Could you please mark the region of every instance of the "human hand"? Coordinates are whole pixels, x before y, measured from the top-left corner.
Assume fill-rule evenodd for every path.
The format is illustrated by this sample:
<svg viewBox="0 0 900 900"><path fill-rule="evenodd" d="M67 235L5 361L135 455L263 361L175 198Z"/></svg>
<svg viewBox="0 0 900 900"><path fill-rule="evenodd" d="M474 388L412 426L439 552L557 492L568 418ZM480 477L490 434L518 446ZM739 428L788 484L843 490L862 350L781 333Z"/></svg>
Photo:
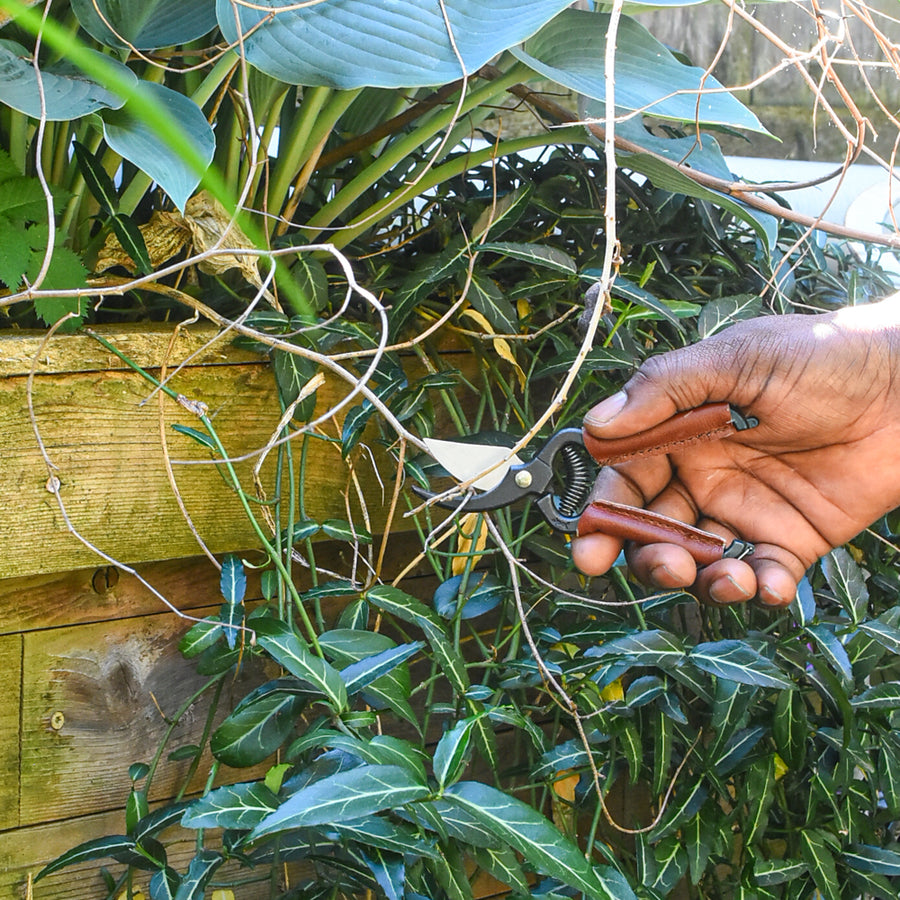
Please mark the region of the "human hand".
<svg viewBox="0 0 900 900"><path fill-rule="evenodd" d="M821 315L774 316L743 322L697 344L649 359L621 391L593 408L584 419L587 431L601 438L621 437L645 430L681 411L709 402L728 401L743 413L759 418L760 425L721 441L694 445L676 453L602 468L592 496L647 508L731 539L737 537L755 543L755 553L745 560L723 559L699 571L689 553L676 545L662 543L626 549L628 565L640 580L662 590L692 586L700 598L720 604L756 599L774 608L789 604L806 569L819 557L845 542L900 503L900 303L899 295L881 302ZM612 565L623 545L619 539L592 533L572 541L573 561L584 574L600 575Z"/></svg>

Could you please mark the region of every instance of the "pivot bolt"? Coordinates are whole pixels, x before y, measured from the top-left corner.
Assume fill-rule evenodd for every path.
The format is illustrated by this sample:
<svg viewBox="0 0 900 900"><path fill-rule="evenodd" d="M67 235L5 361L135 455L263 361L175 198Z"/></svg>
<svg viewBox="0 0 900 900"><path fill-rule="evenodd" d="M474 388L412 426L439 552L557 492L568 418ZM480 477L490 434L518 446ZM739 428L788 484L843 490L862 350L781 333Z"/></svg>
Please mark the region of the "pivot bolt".
<svg viewBox="0 0 900 900"><path fill-rule="evenodd" d="M531 486L533 478L531 473L526 470L522 470L517 472L514 479L517 486L523 489L529 488Z"/></svg>

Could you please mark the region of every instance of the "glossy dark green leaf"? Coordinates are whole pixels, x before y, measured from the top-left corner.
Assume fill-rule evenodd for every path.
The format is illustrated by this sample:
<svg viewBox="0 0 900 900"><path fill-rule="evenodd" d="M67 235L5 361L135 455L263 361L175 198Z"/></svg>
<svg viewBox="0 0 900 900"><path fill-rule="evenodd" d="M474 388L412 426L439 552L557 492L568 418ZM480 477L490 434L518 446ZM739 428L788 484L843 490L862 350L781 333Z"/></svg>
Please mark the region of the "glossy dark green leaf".
<svg viewBox="0 0 900 900"><path fill-rule="evenodd" d="M421 629L452 686L459 694L464 694L470 684L464 661L458 651L448 639L440 619L421 602L397 588L387 585L376 585L365 594L369 601L379 608L410 624L415 625Z"/></svg>
<svg viewBox="0 0 900 900"><path fill-rule="evenodd" d="M154 873L149 882L150 900L175 900L176 895L181 883L181 877L175 869L168 866Z"/></svg>
<svg viewBox="0 0 900 900"><path fill-rule="evenodd" d="M275 349L272 354L273 369L281 398L286 407L296 402L318 371L318 363L297 353L279 349ZM311 418L314 412L316 401L316 392L314 391L303 398L294 411L293 418L297 421L305 421Z"/></svg>
<svg viewBox="0 0 900 900"><path fill-rule="evenodd" d="M347 822L335 823L331 826L343 839L356 842L362 845L372 846L392 853L412 854L437 860L440 856L432 839L428 839L420 832L407 824L396 822L382 816L377 815Z"/></svg>
<svg viewBox="0 0 900 900"><path fill-rule="evenodd" d="M844 862L856 871L860 872L880 874L891 877L900 876L900 855L897 851L876 846L861 844L855 844L850 849L843 852L841 857Z"/></svg>
<svg viewBox="0 0 900 900"><path fill-rule="evenodd" d="M686 873L688 866L688 855L679 836L671 835L658 843L654 849L654 855L656 860L657 876L651 887L664 896L668 896Z"/></svg>
<svg viewBox="0 0 900 900"><path fill-rule="evenodd" d="M110 216L114 215L118 209L118 194L111 178L103 167L99 156L94 154L83 144L77 140L72 143L73 154L87 186L103 212Z"/></svg>
<svg viewBox="0 0 900 900"><path fill-rule="evenodd" d="M741 729L733 733L725 743L720 754L715 761L715 767L718 774L725 775L729 773L741 762L746 758L767 732L767 728L760 726Z"/></svg>
<svg viewBox="0 0 900 900"><path fill-rule="evenodd" d="M258 645L265 650L281 665L295 676L309 683L327 699L336 711L345 710L347 703L347 696L345 687L339 673L323 659L310 652L293 629L282 621L270 618L255 620L253 626Z"/></svg>
<svg viewBox="0 0 900 900"><path fill-rule="evenodd" d="M364 689L383 676L389 673L415 655L424 646L424 642L417 641L396 646L351 664L340 671L340 675L344 681L348 695L352 695Z"/></svg>
<svg viewBox="0 0 900 900"><path fill-rule="evenodd" d="M453 576L440 584L434 593L433 600L435 609L443 618L452 619L458 614L463 620L477 617L493 610L509 596L510 588L491 573L471 573L466 577L459 575ZM463 596L459 597L462 589Z"/></svg>
<svg viewBox="0 0 900 900"><path fill-rule="evenodd" d="M376 847L360 848L360 855L368 866L372 874L387 900L403 900L405 892L406 876L406 867L403 855L385 852Z"/></svg>
<svg viewBox="0 0 900 900"><path fill-rule="evenodd" d="M278 692L265 695L228 716L211 736L210 748L215 757L227 765L238 767L247 767L261 762L277 750L285 741L293 729L296 718L305 705L305 697Z"/></svg>
<svg viewBox="0 0 900 900"><path fill-rule="evenodd" d="M900 814L900 740L892 733L880 735L877 765L878 783L887 809L893 814Z"/></svg>
<svg viewBox="0 0 900 900"><path fill-rule="evenodd" d="M799 842L801 855L818 890L826 900L841 900L838 878L833 853L819 831L815 829L804 829L799 832Z"/></svg>
<svg viewBox="0 0 900 900"><path fill-rule="evenodd" d="M761 299L757 295L749 294L741 294L732 296L719 298L704 305L697 322L698 333L703 337L708 337L739 321L758 317L762 312L763 307Z"/></svg>
<svg viewBox="0 0 900 900"><path fill-rule="evenodd" d="M292 794L278 809L263 820L251 833L251 840L302 827L354 820L387 809L397 808L426 798L430 792L427 786L413 778L409 769L396 766L366 765L318 781Z"/></svg>
<svg viewBox="0 0 900 900"><path fill-rule="evenodd" d="M801 768L806 760L807 744L810 728L807 712L803 698L799 691L781 692L776 701L772 726L772 733L778 753L790 769L797 770Z"/></svg>
<svg viewBox="0 0 900 900"><path fill-rule="evenodd" d="M698 644L690 652L688 658L696 666L704 671L722 678L741 683L776 688L792 688L793 684L773 662L741 640L723 640Z"/></svg>
<svg viewBox="0 0 900 900"><path fill-rule="evenodd" d="M854 624L861 622L866 614L869 602L869 594L863 571L846 549L840 546L822 558L821 567L827 581L837 600L850 617Z"/></svg>
<svg viewBox="0 0 900 900"><path fill-rule="evenodd" d="M135 826L133 836L136 841L140 841L148 837L154 837L163 831L179 823L184 811L188 805L188 801L183 801L160 807L145 815Z"/></svg>
<svg viewBox="0 0 900 900"><path fill-rule="evenodd" d="M717 825L718 811L712 803L707 803L686 823L683 829L684 846L687 853L690 882L696 886L704 875L710 858Z"/></svg>
<svg viewBox="0 0 900 900"><path fill-rule="evenodd" d="M339 540L355 543L363 543L368 544L372 543L372 535L360 526L341 519L329 519L322 523L322 530L329 537Z"/></svg>
<svg viewBox="0 0 900 900"><path fill-rule="evenodd" d="M900 708L900 683L894 682L886 682L874 686L851 698L850 703L854 710L891 710Z"/></svg>
<svg viewBox="0 0 900 900"><path fill-rule="evenodd" d="M825 624L809 625L806 630L815 639L819 652L827 660L842 682L845 688L849 689L853 682L853 670L847 651L831 627Z"/></svg>
<svg viewBox="0 0 900 900"><path fill-rule="evenodd" d="M476 864L495 879L523 896L528 896L530 889L529 884L518 858L513 850L507 847L495 848L488 848L474 847L470 852Z"/></svg>
<svg viewBox="0 0 900 900"><path fill-rule="evenodd" d="M769 886L786 883L800 877L807 872L807 866L805 862L793 860L758 860L754 863L753 870L755 881L762 886Z"/></svg>
<svg viewBox="0 0 900 900"><path fill-rule="evenodd" d="M859 627L861 631L871 636L883 647L896 655L900 655L900 628L888 622L876 620L861 623Z"/></svg>
<svg viewBox="0 0 900 900"><path fill-rule="evenodd" d="M61 855L44 867L34 878L35 883L47 876L68 866L110 857L116 859L133 854L136 846L135 841L130 837L115 835L110 835L82 843Z"/></svg>
<svg viewBox="0 0 900 900"><path fill-rule="evenodd" d="M517 317L516 312L508 298L495 282L477 269L473 274L467 296L473 308L479 312L486 318L497 334L515 334L518 330Z"/></svg>
<svg viewBox="0 0 900 900"><path fill-rule="evenodd" d="M255 781L220 787L193 801L183 815L182 823L185 827L203 828L250 829L254 827L278 807L278 798L264 783Z"/></svg>
<svg viewBox="0 0 900 900"><path fill-rule="evenodd" d="M660 630L649 630L608 641L600 646L586 650L584 655L603 657L610 655L621 655L634 665L646 666L650 665L669 666L677 665L686 656L683 642L673 634Z"/></svg>
<svg viewBox="0 0 900 900"><path fill-rule="evenodd" d="M472 732L477 720L470 717L457 722L443 734L435 749L433 759L433 768L440 790L458 780L471 756L472 748Z"/></svg>
<svg viewBox="0 0 900 900"><path fill-rule="evenodd" d="M206 888L216 871L224 861L224 856L216 850L204 849L198 851L189 864L188 869L179 886L174 900L202 900L205 894Z"/></svg>
<svg viewBox="0 0 900 900"><path fill-rule="evenodd" d="M709 793L704 777L694 778L691 782L682 782L671 799L662 818L649 835L653 841L657 841L667 836L678 828L701 808Z"/></svg>
<svg viewBox="0 0 900 900"><path fill-rule="evenodd" d="M661 711L657 711L653 716L653 771L651 785L651 792L658 797L667 787L669 781L673 747L673 726L671 718L666 715Z"/></svg>
<svg viewBox="0 0 900 900"><path fill-rule="evenodd" d="M246 591L247 581L242 562L236 555L229 554L223 559L220 580L220 590L225 600L220 613L224 634L229 648L235 648L240 627L243 621L244 613L243 601Z"/></svg>
<svg viewBox="0 0 900 900"><path fill-rule="evenodd" d="M645 676L634 680L629 685L625 694L625 705L631 708L638 708L651 702L666 690L666 682L658 676Z"/></svg>
<svg viewBox="0 0 900 900"><path fill-rule="evenodd" d="M120 215L114 215L110 218L109 223L119 242L134 264L134 272L139 275L148 275L154 270L143 235L134 220L128 216Z"/></svg>
<svg viewBox="0 0 900 900"><path fill-rule="evenodd" d="M126 819L126 830L129 835L134 836L135 829L139 821L149 813L149 807L146 792L133 789L129 794L126 803L125 815Z"/></svg>
<svg viewBox="0 0 900 900"><path fill-rule="evenodd" d="M531 806L488 785L475 782L457 782L445 791L445 799L452 804L457 804L505 843L521 854L534 867L596 900L627 900L610 893L595 870L585 858L581 851L548 820Z"/></svg>
<svg viewBox="0 0 900 900"><path fill-rule="evenodd" d="M531 263L540 267L546 268L572 275L576 274L576 265L574 259L567 253L549 245L509 242L489 242L478 245L479 252L491 251L507 257Z"/></svg>

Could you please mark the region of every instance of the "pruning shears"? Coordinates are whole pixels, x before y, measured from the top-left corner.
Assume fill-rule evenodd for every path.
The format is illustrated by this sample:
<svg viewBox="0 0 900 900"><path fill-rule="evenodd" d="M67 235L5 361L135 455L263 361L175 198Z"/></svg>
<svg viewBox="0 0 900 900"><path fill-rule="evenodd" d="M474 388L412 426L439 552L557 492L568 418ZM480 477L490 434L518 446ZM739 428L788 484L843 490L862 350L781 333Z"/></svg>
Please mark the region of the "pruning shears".
<svg viewBox="0 0 900 900"><path fill-rule="evenodd" d="M743 558L753 552L753 545L740 539L729 542L718 536L657 513L609 501L589 499L598 466L669 453L699 442L718 440L758 425L758 419L743 414L726 403L712 403L679 413L653 428L624 438L599 439L578 427L563 428L552 435L527 462L499 447L430 439L426 442L431 453L456 480L472 483L469 492L444 495L413 488L418 495L441 506L464 512L479 512L499 509L527 497L536 497L536 505L553 529L578 536L597 532L642 544L662 542L683 546L701 566L723 558ZM486 476L474 477L486 469L490 470Z"/></svg>

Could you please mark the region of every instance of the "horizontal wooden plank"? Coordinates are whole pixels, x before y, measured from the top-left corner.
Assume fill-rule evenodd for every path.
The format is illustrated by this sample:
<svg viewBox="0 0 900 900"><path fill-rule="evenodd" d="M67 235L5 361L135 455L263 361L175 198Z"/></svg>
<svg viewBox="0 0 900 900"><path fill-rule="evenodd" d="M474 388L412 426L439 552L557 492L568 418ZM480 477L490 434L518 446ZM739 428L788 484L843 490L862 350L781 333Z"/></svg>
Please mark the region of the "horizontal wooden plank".
<svg viewBox="0 0 900 900"><path fill-rule="evenodd" d="M178 652L177 642L189 623L170 614L28 633L24 635L19 816L22 826L108 810L124 803L131 786L127 768L134 762L150 762L176 712L208 681ZM200 740L213 691L208 691L189 706L173 728L165 755L149 792L152 800L174 796L186 775L189 761L167 761L168 752ZM247 663L238 679L230 677L225 683L216 720L221 720L234 702L266 677L259 666ZM234 781L259 774L253 771L222 768L221 781ZM191 788L202 787L204 764Z"/></svg>
<svg viewBox="0 0 900 900"><path fill-rule="evenodd" d="M192 556L198 545L175 500L165 468L157 396L146 402L152 391L145 380L119 363L111 371L104 368L112 355L86 336L56 336L38 356L43 361L30 390L37 430L61 484L60 497L73 528L100 550L127 564ZM28 410L29 382L23 362L36 354L39 339L2 337L0 355L6 362L0 376L0 459L0 504L4 510L5 547L0 563L0 579L99 566L97 554L71 533L54 494L48 490L48 469L40 451ZM215 364L189 364L170 384L186 397L206 404L229 455L239 456L265 447L277 425L280 413L275 384L269 367L221 344L212 352ZM183 501L196 529L214 553L257 547L260 543L235 493L224 482L207 449L170 428L175 423L197 428L196 416L166 397L164 439ZM347 518L347 504L362 523L351 473L334 442L309 439L305 495L306 515L314 519ZM382 531L388 513L383 482L391 483L392 467L387 455L373 447L373 454L361 449L353 458L355 480L364 487L370 531ZM111 336L147 368L167 358L170 334L162 332ZM317 393L317 416L346 396L348 384L330 375ZM179 338L169 358L172 365L190 356L198 341ZM253 494L252 460L235 464L244 488ZM265 490L272 493L272 469L264 469ZM327 422L324 432L337 437L339 424ZM397 517L393 529L408 527L407 521Z"/></svg>
<svg viewBox="0 0 900 900"><path fill-rule="evenodd" d="M19 635L0 636L0 669L3 687L0 691L0 774L0 830L17 826L19 819L18 777L19 767L19 739L21 687L22 639Z"/></svg>

